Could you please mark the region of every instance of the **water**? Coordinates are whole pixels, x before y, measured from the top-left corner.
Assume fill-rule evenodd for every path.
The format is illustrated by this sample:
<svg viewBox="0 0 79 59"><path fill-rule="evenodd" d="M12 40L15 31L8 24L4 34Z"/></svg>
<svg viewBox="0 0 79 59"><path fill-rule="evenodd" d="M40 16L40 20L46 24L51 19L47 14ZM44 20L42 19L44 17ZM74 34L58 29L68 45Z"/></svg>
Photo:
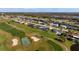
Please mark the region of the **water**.
<svg viewBox="0 0 79 59"><path fill-rule="evenodd" d="M25 37L21 39L23 45L27 45L31 44L31 42L29 38Z"/></svg>

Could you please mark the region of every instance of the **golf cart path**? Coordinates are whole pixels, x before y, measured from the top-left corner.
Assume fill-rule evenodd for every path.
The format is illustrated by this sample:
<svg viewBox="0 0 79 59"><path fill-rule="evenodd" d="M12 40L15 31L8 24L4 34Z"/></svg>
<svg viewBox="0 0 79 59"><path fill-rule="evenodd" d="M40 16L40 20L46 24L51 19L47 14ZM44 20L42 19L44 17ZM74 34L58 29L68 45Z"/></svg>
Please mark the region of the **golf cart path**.
<svg viewBox="0 0 79 59"><path fill-rule="evenodd" d="M52 41L61 46L64 50L65 51L69 51L69 49L63 44L53 39L47 37L48 39Z"/></svg>

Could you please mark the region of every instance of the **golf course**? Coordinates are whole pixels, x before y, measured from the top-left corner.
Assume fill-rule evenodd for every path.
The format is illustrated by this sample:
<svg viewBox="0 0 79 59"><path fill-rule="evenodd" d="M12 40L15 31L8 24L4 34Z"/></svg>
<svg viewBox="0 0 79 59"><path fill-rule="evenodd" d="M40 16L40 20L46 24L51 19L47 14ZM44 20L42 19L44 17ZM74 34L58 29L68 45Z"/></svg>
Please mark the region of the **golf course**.
<svg viewBox="0 0 79 59"><path fill-rule="evenodd" d="M23 24L19 24L15 22L10 21L9 24L6 20L6 22L0 22L0 31L1 29L0 34L0 50L3 51L8 51L6 50L11 51L20 51L18 50L23 51L55 51L53 50L58 51L63 51L64 50L62 46L57 44L58 43L56 43L52 41L53 40L55 40L53 39L57 36L55 34L50 32L51 31L44 31L34 28L29 27ZM30 42L30 44L23 45L22 42L22 40L21 39L25 37L28 37L28 38ZM11 46L12 44L12 39L15 38L17 37L18 42L19 41L18 43L19 44L13 47ZM34 36L35 35L39 36L39 41L36 42L32 41L34 40L29 37L33 36ZM51 38L52 40L51 40L48 39L49 38ZM45 37L49 37L47 38Z"/></svg>

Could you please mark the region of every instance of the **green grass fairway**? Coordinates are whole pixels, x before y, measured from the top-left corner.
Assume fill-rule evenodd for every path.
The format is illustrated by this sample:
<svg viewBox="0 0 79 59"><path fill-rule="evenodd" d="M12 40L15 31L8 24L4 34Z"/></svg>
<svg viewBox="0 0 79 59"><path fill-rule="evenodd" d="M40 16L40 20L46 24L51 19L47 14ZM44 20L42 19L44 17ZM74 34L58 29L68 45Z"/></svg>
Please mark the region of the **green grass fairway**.
<svg viewBox="0 0 79 59"><path fill-rule="evenodd" d="M21 38L24 37L25 37L25 33L19 30L17 30L17 29L10 26L5 23L0 23L0 29L1 29L12 34L13 36L17 36Z"/></svg>
<svg viewBox="0 0 79 59"><path fill-rule="evenodd" d="M38 29L29 27L25 25L16 23L17 22L10 22L10 24L15 25L15 26L23 29L26 33L26 34L30 34L34 33L44 36L48 37L53 39L57 37L56 34L50 31L45 31Z"/></svg>
<svg viewBox="0 0 79 59"><path fill-rule="evenodd" d="M6 50L6 47L4 45L0 45L0 51L2 51Z"/></svg>
<svg viewBox="0 0 79 59"><path fill-rule="evenodd" d="M1 35L0 36L0 42L2 42L7 39L5 36Z"/></svg>
<svg viewBox="0 0 79 59"><path fill-rule="evenodd" d="M50 40L46 41L49 43L50 47L50 48L54 48L55 51L63 51L63 48L52 41Z"/></svg>
<svg viewBox="0 0 79 59"><path fill-rule="evenodd" d="M3 35L0 35L0 51L4 51L8 50L8 49L5 44L5 40L7 40L7 37Z"/></svg>
<svg viewBox="0 0 79 59"><path fill-rule="evenodd" d="M45 37L51 38L52 40L58 36L54 35L56 34L50 31L43 31L39 29L29 27L25 25L16 23L15 22L11 22L11 24L23 29L24 29L25 32L31 34L31 33L35 33L41 35ZM55 43L50 40L48 40L45 38L46 39L48 44L47 43L47 47L48 45L50 49L53 50L58 51L62 51L63 49L61 46ZM40 48L36 50L41 50L39 51L43 50L41 51L45 50L47 48L44 49L44 46L46 46L45 44L43 47L38 47ZM43 43L44 45L44 42ZM41 42L41 44L42 44L42 43ZM38 46L39 46L39 45L38 44Z"/></svg>

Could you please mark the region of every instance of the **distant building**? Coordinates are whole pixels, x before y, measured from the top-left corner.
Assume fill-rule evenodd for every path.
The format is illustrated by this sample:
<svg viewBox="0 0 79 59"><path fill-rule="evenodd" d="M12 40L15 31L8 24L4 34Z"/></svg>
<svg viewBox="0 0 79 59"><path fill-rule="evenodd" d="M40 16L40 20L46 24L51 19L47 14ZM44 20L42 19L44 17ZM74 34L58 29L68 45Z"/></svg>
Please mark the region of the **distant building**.
<svg viewBox="0 0 79 59"><path fill-rule="evenodd" d="M70 35L69 36L70 38L74 40L79 40L79 32L75 33L74 32Z"/></svg>
<svg viewBox="0 0 79 59"><path fill-rule="evenodd" d="M53 22L49 24L51 25L50 26L58 27L59 25L59 23L57 22Z"/></svg>
<svg viewBox="0 0 79 59"><path fill-rule="evenodd" d="M79 41L79 35L77 34L72 34L73 38L74 39L78 39Z"/></svg>
<svg viewBox="0 0 79 59"><path fill-rule="evenodd" d="M62 33L62 31L54 29L51 30L57 34L57 35L61 35Z"/></svg>
<svg viewBox="0 0 79 59"><path fill-rule="evenodd" d="M66 29L68 27L65 25L61 25L61 27Z"/></svg>
<svg viewBox="0 0 79 59"><path fill-rule="evenodd" d="M26 25L33 28L36 26L34 24L30 23Z"/></svg>
<svg viewBox="0 0 79 59"><path fill-rule="evenodd" d="M50 29L46 26L40 26L39 29L43 30L47 30Z"/></svg>

